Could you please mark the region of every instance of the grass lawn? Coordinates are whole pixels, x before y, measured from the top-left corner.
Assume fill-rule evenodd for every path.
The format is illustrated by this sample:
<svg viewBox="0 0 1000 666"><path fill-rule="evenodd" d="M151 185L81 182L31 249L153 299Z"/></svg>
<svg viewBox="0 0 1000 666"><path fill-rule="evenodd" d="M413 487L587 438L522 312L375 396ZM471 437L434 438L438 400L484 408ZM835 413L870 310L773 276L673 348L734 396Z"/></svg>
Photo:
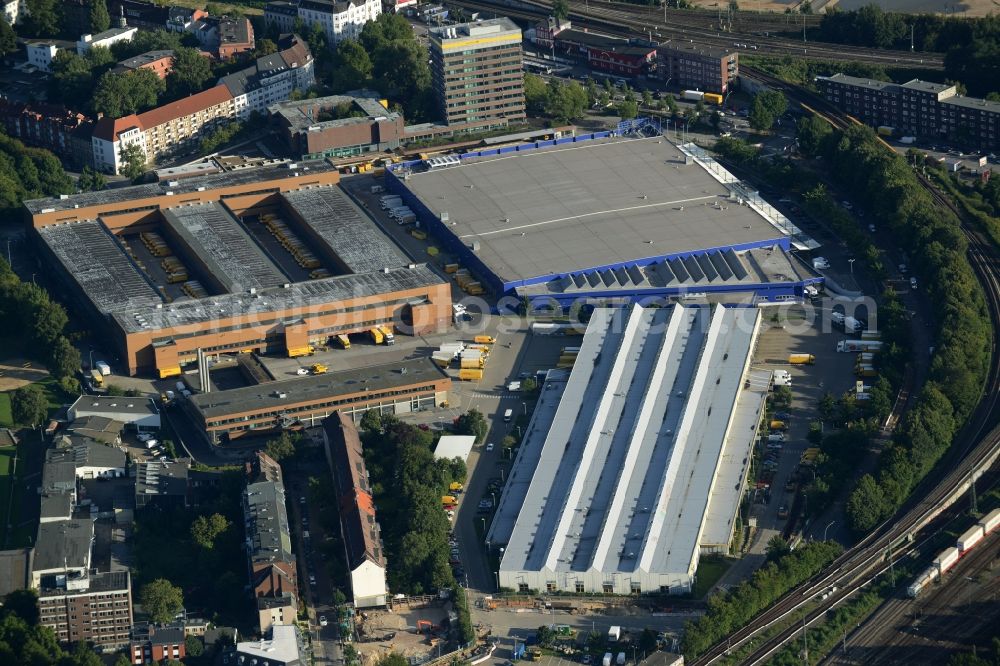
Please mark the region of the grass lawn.
<svg viewBox="0 0 1000 666"><path fill-rule="evenodd" d="M699 599L703 598L708 592L732 565L732 560L717 556L707 556L700 559L697 571L697 576L693 592L694 598Z"/></svg>
<svg viewBox="0 0 1000 666"><path fill-rule="evenodd" d="M13 421L11 408L10 393L5 392L0 394L0 427L13 427Z"/></svg>

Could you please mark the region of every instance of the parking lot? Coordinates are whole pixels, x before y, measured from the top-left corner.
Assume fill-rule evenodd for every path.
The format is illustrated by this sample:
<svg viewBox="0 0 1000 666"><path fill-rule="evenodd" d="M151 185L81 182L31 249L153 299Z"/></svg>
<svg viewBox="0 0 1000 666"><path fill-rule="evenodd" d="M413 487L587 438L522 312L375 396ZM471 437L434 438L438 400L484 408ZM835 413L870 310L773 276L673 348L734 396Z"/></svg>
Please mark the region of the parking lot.
<svg viewBox="0 0 1000 666"><path fill-rule="evenodd" d="M848 338L842 331L834 330L824 331L823 320L829 321L830 302L815 305L768 308L763 311L764 321L753 363L755 367L788 371L792 378L792 401L789 407L771 416L787 425L784 442L772 444L772 448L762 445L767 489L759 489L755 495L750 515L757 520L758 531L751 548L750 553L763 553L771 536L782 532L790 519L794 518L791 512L797 488L793 481L802 453L810 446L806 440L810 423L819 419L817 407L824 394L828 392L838 397L855 388L854 361L855 355L836 351L837 342ZM809 354L815 357L814 365L791 365L787 357L793 353ZM778 517L783 506L790 514L786 517ZM766 459L769 452L773 461L768 464ZM779 321L772 321L777 313ZM809 325L813 315L817 319Z"/></svg>

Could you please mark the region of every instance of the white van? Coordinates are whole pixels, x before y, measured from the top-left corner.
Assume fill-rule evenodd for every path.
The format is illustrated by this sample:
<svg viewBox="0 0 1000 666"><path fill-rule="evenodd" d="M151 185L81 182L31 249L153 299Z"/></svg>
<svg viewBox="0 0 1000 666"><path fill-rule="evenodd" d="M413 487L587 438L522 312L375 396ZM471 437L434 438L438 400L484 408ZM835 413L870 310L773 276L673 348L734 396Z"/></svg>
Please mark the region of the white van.
<svg viewBox="0 0 1000 666"><path fill-rule="evenodd" d="M507 409L504 414L504 422L506 423L510 423L512 419L513 410L511 409Z"/></svg>

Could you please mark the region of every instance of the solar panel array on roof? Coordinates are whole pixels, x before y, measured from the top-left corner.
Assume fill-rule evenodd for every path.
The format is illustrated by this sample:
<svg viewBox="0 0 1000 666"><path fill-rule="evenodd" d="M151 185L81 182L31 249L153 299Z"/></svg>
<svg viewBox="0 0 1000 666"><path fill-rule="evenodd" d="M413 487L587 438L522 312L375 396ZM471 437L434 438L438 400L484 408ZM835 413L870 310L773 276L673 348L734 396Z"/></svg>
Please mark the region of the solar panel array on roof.
<svg viewBox="0 0 1000 666"><path fill-rule="evenodd" d="M219 281L227 292L233 292L279 286L288 280L265 255L233 216L217 202L180 207L163 210L164 220L168 228L172 230L204 265L214 278Z"/></svg>
<svg viewBox="0 0 1000 666"><path fill-rule="evenodd" d="M334 186L305 189L286 193L283 197L306 225L312 229L351 272L360 274L408 264L407 260L387 236L366 216L361 212L342 190Z"/></svg>
<svg viewBox="0 0 1000 666"><path fill-rule="evenodd" d="M121 246L97 220L88 220L82 222L44 227L37 230L40 235L68 273L80 286L99 311L106 313L125 311L133 309L147 310L161 304L162 300L151 284L147 281L128 257Z"/></svg>

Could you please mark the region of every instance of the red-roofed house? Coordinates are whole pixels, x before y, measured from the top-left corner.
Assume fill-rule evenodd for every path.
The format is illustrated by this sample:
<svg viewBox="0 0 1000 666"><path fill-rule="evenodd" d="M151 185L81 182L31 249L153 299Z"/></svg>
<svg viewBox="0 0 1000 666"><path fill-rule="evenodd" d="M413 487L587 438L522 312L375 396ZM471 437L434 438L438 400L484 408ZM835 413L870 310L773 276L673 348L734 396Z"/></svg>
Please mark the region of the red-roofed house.
<svg viewBox="0 0 1000 666"><path fill-rule="evenodd" d="M94 165L99 170L117 174L122 164L121 149L132 143L140 145L148 161L162 155L183 149L219 124L235 118L233 97L225 85L218 85L210 89L137 115L132 115L117 119L103 118L98 121L92 138Z"/></svg>
<svg viewBox="0 0 1000 666"><path fill-rule="evenodd" d="M372 607L385 605L388 591L386 580L386 558L363 457L361 440L351 416L339 412L323 420L323 433L327 459L330 466L338 501L341 531L350 575L352 599L356 608Z"/></svg>

